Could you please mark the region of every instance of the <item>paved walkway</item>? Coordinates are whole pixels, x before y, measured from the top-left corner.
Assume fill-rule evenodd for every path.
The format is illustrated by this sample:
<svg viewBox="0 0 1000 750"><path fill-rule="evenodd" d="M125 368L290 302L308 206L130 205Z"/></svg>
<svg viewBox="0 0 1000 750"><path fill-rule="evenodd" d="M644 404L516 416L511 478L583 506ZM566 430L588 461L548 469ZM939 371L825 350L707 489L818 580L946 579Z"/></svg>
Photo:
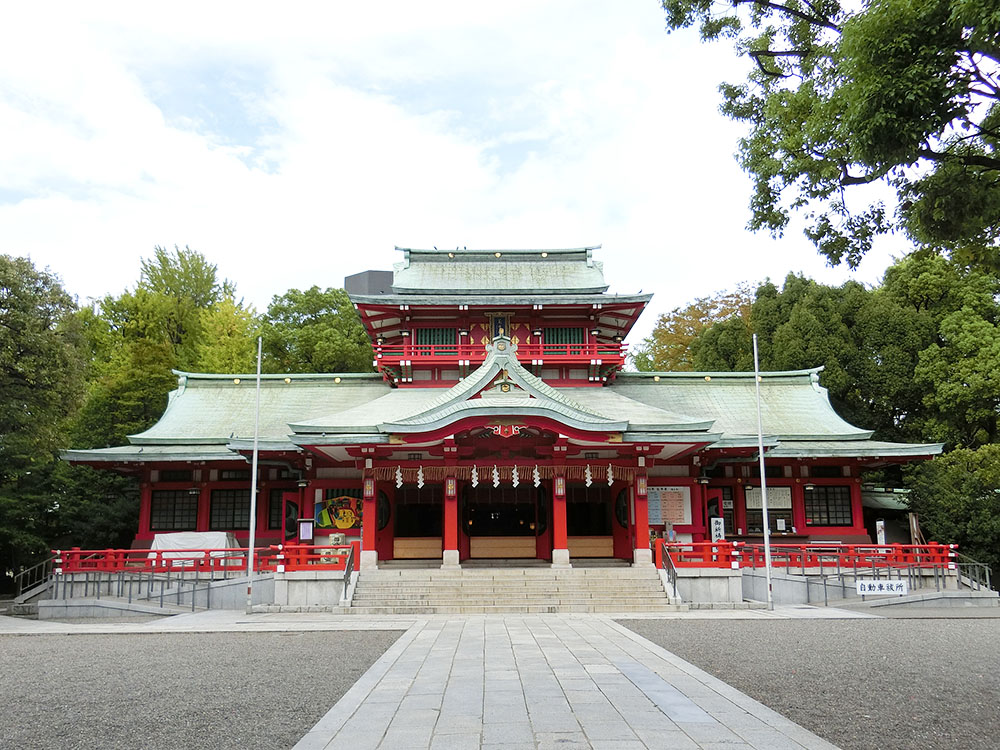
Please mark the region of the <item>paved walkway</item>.
<svg viewBox="0 0 1000 750"><path fill-rule="evenodd" d="M295 750L376 748L446 750L493 748L541 750L567 748L768 748L832 748L836 747L721 681L602 615L495 615L380 618L322 615L249 615L233 612L203 612L144 623L54 623L0 617L0 633L105 632L190 632L370 629L405 629L405 633L297 744ZM710 618L864 617L841 609L783 608L773 612L712 612Z"/></svg>
<svg viewBox="0 0 1000 750"><path fill-rule="evenodd" d="M511 616L507 615L424 620L413 625L298 744L294 750L388 748L547 750L559 748L631 749L646 748L835 748L831 744L711 676L605 617L590 615Z"/></svg>

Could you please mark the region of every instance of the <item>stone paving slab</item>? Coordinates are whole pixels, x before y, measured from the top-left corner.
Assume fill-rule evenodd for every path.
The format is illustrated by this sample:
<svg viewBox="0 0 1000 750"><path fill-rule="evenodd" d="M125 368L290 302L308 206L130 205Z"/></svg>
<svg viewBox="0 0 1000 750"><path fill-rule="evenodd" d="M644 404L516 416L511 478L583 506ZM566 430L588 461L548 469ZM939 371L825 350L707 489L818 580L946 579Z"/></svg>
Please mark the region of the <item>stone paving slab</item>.
<svg viewBox="0 0 1000 750"><path fill-rule="evenodd" d="M414 622L449 618L458 619L456 615L373 615L369 616L347 615L327 612L277 613L256 612L251 614L236 610L210 610L191 612L138 622L128 620L80 619L68 621L36 620L0 615L0 634L59 633L63 634L84 633L239 632L283 632L387 629L396 630L409 628ZM877 615L830 607L794 606L778 606L774 611L741 609L733 610L695 610L687 612L652 613L601 613L603 617L614 619L726 619L834 619L881 618Z"/></svg>
<svg viewBox="0 0 1000 750"><path fill-rule="evenodd" d="M429 617L415 622L406 633L294 748L300 750L347 748L441 748L521 748L728 748L835 750L835 746L606 617L595 615Z"/></svg>

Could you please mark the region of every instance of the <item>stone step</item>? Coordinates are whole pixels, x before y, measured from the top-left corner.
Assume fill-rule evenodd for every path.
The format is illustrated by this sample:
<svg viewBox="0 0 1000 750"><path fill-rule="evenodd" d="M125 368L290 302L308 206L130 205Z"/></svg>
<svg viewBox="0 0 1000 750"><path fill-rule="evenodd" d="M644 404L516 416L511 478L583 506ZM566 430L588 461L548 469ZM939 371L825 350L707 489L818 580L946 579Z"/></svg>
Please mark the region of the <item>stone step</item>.
<svg viewBox="0 0 1000 750"><path fill-rule="evenodd" d="M657 573L654 568L569 568L565 569L551 568L518 568L427 569L380 569L363 571L365 576L373 578L502 578L506 579L535 578L549 579L554 578L600 578L617 580L632 578L645 578L656 577Z"/></svg>
<svg viewBox="0 0 1000 750"><path fill-rule="evenodd" d="M662 591L662 587L658 581L640 585L614 586L584 586L564 585L542 586L474 586L430 585L392 586L359 582L356 590L369 592L390 594L396 592L425 593L445 593L457 596L480 593L490 593L499 595L532 593L536 592L567 591L586 593L599 593L624 591L636 593Z"/></svg>
<svg viewBox="0 0 1000 750"><path fill-rule="evenodd" d="M657 597L624 597L618 596L585 598L568 596L510 598L474 597L457 600L453 598L415 597L386 598L380 597L354 597L352 603L357 606L385 604L400 605L443 605L457 603L478 605L499 604L518 606L526 604L532 605L561 604L578 604L583 605L617 603L624 604L656 604L666 602L667 598L664 593Z"/></svg>
<svg viewBox="0 0 1000 750"><path fill-rule="evenodd" d="M426 586L414 587L372 587L359 584L356 588L357 593L367 593L375 595L400 595L411 594L457 596L474 596L478 595L501 596L545 595L552 593L563 593L590 596L595 595L614 595L619 593L633 595L650 595L664 592L662 586L636 587L621 586L615 587L549 587L515 588L475 587L430 587Z"/></svg>
<svg viewBox="0 0 1000 750"><path fill-rule="evenodd" d="M484 568L451 570L403 568L360 572L350 612L377 614L461 614L587 612L638 612L645 613L678 611L678 606L670 603L655 569L622 567L554 569L542 567L512 568Z"/></svg>
<svg viewBox="0 0 1000 750"><path fill-rule="evenodd" d="M428 606L368 606L352 607L345 612L352 614L388 615L461 614L529 614L552 613L663 613L686 611L685 605L677 605L664 602L660 604L628 605L604 604L586 605L470 605L461 604Z"/></svg>

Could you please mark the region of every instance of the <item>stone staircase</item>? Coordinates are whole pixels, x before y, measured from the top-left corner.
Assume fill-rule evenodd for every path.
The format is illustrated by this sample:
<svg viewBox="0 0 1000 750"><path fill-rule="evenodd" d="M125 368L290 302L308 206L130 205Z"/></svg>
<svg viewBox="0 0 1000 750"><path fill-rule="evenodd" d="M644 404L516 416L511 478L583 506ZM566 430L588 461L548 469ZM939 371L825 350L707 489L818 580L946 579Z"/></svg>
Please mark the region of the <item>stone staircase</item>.
<svg viewBox="0 0 1000 750"><path fill-rule="evenodd" d="M526 567L522 568L476 568L456 570L424 569L385 569L361 571L350 609L340 610L356 614L443 614L542 613L598 612L613 613L659 613L680 611L687 607L671 603L654 568L604 567L561 569Z"/></svg>

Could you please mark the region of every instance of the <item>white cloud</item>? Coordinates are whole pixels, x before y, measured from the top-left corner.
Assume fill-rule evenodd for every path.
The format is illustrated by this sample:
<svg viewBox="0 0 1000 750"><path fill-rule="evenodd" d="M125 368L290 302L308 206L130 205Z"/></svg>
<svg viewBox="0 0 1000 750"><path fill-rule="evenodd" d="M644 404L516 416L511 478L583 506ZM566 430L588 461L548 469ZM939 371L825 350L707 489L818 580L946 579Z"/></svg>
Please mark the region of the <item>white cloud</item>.
<svg viewBox="0 0 1000 750"><path fill-rule="evenodd" d="M524 0L497 5L462 2L350 4L176 4L156 12L140 4L64 7L64 13L22 7L0 34L0 252L27 254L61 274L68 289L84 297L118 292L137 279L139 259L157 245L187 244L204 252L258 309L291 286L340 285L344 276L368 268L390 268L394 246L549 247L605 243L600 257L616 292L653 291L657 295L637 334L649 332L657 313L743 280L781 279L791 269L832 281L847 278L845 270L830 272L807 243L794 234L779 242L745 233L749 185L732 158L741 129L718 114L718 82L740 77L739 65L722 46L701 46L694 34L666 34L657 4L639 0L617 3ZM888 260L885 251L864 262L862 279L874 281Z"/></svg>

